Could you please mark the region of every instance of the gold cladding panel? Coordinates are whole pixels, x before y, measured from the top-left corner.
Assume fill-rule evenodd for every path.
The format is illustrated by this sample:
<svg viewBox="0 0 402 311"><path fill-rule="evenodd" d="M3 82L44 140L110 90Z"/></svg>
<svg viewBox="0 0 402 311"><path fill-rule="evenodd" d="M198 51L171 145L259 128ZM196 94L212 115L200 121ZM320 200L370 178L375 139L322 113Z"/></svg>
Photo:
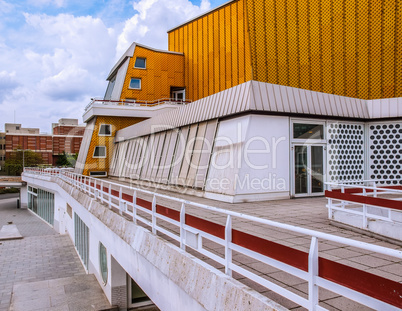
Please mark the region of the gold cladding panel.
<svg viewBox="0 0 402 311"><path fill-rule="evenodd" d="M147 100L151 101L163 98L170 98L170 87L184 87L184 57L181 55L158 52L138 46L136 46L133 57L130 60L121 95L121 99L128 99ZM131 78L141 78L141 90L134 90L129 88ZM134 67L136 57L141 57L146 58L146 69L139 69Z"/></svg>
<svg viewBox="0 0 402 311"><path fill-rule="evenodd" d="M185 57L185 75L186 95L187 99L196 100L242 83L252 79L252 75L250 45L248 38L247 27L245 27L246 17L244 13L245 9L243 0L239 0L228 4L210 13L180 27L175 29L169 33L169 50L184 53Z"/></svg>
<svg viewBox="0 0 402 311"><path fill-rule="evenodd" d="M249 34L252 66L254 80L313 90L322 92L367 99L398 97L402 96L402 23L401 0L277 0L273 1L263 0L245 0ZM244 54L238 56L239 62ZM242 1L232 3L239 5ZM225 19L225 25L229 25Z"/></svg>
<svg viewBox="0 0 402 311"><path fill-rule="evenodd" d="M114 117L104 116L98 116L96 120L85 164L83 175L89 175L89 171L109 171L109 165L112 158L114 148L113 143L116 131L140 122L145 118ZM102 124L112 124L112 136L98 136L99 130L99 126ZM93 158L93 154L96 146L106 146L107 156L106 158Z"/></svg>

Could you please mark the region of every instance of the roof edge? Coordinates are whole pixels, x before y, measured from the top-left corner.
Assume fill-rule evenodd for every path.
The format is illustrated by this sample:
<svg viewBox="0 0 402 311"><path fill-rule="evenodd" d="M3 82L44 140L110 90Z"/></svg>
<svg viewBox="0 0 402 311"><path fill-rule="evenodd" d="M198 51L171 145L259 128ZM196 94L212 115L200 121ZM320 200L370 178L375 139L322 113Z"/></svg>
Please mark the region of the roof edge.
<svg viewBox="0 0 402 311"><path fill-rule="evenodd" d="M179 28L196 20L217 10L218 10L227 5L238 0L230 0L212 9L208 10L201 14L196 16L191 19L184 22L175 27L168 30L167 29L167 33L169 33Z"/></svg>

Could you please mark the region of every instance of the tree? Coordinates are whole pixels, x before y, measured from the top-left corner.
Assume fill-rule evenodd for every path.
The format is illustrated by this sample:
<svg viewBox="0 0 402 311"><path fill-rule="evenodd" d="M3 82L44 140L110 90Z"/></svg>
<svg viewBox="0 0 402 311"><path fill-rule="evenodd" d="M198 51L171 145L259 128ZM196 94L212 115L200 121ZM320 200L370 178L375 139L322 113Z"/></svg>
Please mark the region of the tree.
<svg viewBox="0 0 402 311"><path fill-rule="evenodd" d="M36 166L43 163L41 155L30 150L23 151L18 148L12 152L7 156L6 155L5 168L8 175L20 175L23 170L23 166L28 167Z"/></svg>
<svg viewBox="0 0 402 311"><path fill-rule="evenodd" d="M63 153L59 154L57 160L56 159L56 164L57 166L68 167L74 167L78 156L78 153L72 154L66 153L64 150Z"/></svg>

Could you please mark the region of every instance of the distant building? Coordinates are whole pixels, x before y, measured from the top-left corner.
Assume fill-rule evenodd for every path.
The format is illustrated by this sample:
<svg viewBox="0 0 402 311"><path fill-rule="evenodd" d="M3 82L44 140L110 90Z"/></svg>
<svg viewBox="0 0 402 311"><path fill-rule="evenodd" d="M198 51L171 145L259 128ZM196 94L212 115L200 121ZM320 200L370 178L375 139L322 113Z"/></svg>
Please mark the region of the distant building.
<svg viewBox="0 0 402 311"><path fill-rule="evenodd" d="M5 123L5 134L0 136L4 137L4 142L2 146L4 153L5 158L16 149L28 149L40 154L43 160L44 164L55 165L59 155L64 152L72 154L78 153L79 151L85 127L78 124L78 119L69 119L61 118L58 123L52 123L52 134L40 133L39 128L23 128L21 124L9 123ZM0 160L2 155L0 154ZM2 150L0 146L0 151Z"/></svg>
<svg viewBox="0 0 402 311"><path fill-rule="evenodd" d="M4 170L5 159L6 151L5 137L5 133L4 132L0 132L0 171Z"/></svg>

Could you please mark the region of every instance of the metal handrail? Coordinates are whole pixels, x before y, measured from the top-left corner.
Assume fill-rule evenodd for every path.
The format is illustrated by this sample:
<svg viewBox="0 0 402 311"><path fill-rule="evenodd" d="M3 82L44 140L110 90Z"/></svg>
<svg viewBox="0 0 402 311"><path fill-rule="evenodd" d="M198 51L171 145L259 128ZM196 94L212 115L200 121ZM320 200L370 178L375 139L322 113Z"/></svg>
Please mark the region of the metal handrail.
<svg viewBox="0 0 402 311"><path fill-rule="evenodd" d="M137 188L127 186L116 183L57 169L47 171L35 168L25 168L24 173L57 177L106 204L110 209L115 208L123 215L131 216L136 224L139 222L151 227L152 233L160 232L179 242L182 249L188 246L195 249L202 254L225 266L225 273L231 276L233 270L241 274L310 310L326 310L318 305L318 286L340 294L365 305L378 309L399 310L395 306L343 286L320 276L318 270L318 238L402 259L402 251L390 249L384 247L312 230L281 223L199 203L189 201ZM234 217L310 236L311 240L310 250L308 254L308 272L261 254L232 242L232 217ZM232 251L236 251L287 272L307 281L310 287L308 300L257 275L233 263L232 258ZM191 226L185 223L186 206L191 206L222 214L226 216L225 234L224 238L219 237ZM157 201L158 197L181 203L180 216L179 220L172 219L156 212ZM208 239L225 247L225 257L220 257L202 247L202 238ZM148 209L137 204L137 196L140 193L152 195L152 208ZM165 221L178 227L178 235L156 224L158 219ZM186 240L189 233L198 237L195 243ZM132 192L132 202L123 199L123 193L127 194ZM137 214L137 210L145 213L151 217L151 221ZM113 191L117 191L119 195L112 195ZM113 190L112 187L119 189Z"/></svg>
<svg viewBox="0 0 402 311"><path fill-rule="evenodd" d="M162 99L150 100L125 100L127 99L119 100L115 100L95 99L91 99L91 101L85 108L85 112L91 108L94 104L110 105L137 106L147 106L151 107L160 105L165 104L181 104L179 105L191 103L191 100L179 100L172 98L160 98Z"/></svg>

